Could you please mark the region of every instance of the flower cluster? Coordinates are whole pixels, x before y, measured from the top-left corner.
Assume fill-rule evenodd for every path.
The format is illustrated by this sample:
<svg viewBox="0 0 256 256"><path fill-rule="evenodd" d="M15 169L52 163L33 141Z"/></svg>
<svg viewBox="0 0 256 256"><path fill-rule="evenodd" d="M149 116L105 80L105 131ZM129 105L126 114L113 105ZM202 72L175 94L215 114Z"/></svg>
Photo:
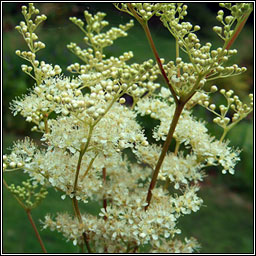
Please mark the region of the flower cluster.
<svg viewBox="0 0 256 256"><path fill-rule="evenodd" d="M48 192L45 187L41 187L39 191L38 190L38 184L31 184L31 181L29 180L22 182L22 186L18 185L16 186L13 184L11 184L8 188L11 193L19 199L24 208L28 209L32 209L37 207L43 199L47 196Z"/></svg>
<svg viewBox="0 0 256 256"><path fill-rule="evenodd" d="M29 51L24 51L16 50L16 54L20 57L31 63L31 67L24 64L22 66L22 71L29 75L35 80L37 84L39 84L49 77L53 77L58 74L62 71L59 65L55 65L53 68L51 64L47 64L43 61L39 62L36 58L36 52L44 48L45 48L45 44L40 41L36 41L38 37L35 32L35 31L40 24L48 18L44 14L39 16L39 10L35 8L33 4L30 3L28 9L26 5L22 7L22 13L25 19L26 20L19 23L21 24L15 27L22 35L29 48ZM38 15L33 20L32 18L34 15ZM34 70L34 75L30 73Z"/></svg>
<svg viewBox="0 0 256 256"><path fill-rule="evenodd" d="M150 3L132 3L130 4L135 11L136 9L136 15L137 15L145 21L147 21L153 16L154 16L161 6L161 4L157 3L154 4ZM118 3L114 5L116 6L116 8L120 10L128 13L133 16L135 15L131 12L131 10L128 4L122 3Z"/></svg>
<svg viewBox="0 0 256 256"><path fill-rule="evenodd" d="M220 6L229 10L231 15L228 15L224 17L224 11L222 10L218 11L216 19L222 24L223 28L219 26L215 26L213 27L213 31L217 33L217 35L225 41L226 41L231 38L235 30L231 28L233 28L236 21L241 21L248 12L248 10L252 8L252 4L250 3L239 3L235 5L233 5L230 3L221 3Z"/></svg>
<svg viewBox="0 0 256 256"><path fill-rule="evenodd" d="M86 232L89 236L91 241L96 247L98 252L116 253L117 252L132 252L135 247L148 244L149 242L154 241L153 247L155 250L164 246L168 252L175 250L168 238L173 237L181 232L176 226L177 219L184 214L188 214L192 211L196 212L203 201L197 197L195 193L199 188L192 187L186 189L183 196L170 197L161 189L154 190L154 204L146 213L143 209L143 202L138 198L137 191L135 196L130 190L129 197L129 201L119 202L119 204L110 207L102 208L97 217L88 214L82 215L83 225L78 222L78 220L67 214L58 214L54 221L48 214L45 218L44 223L44 228L49 228L52 230L57 230L63 234L68 240L72 240L75 245L83 243L81 239L81 233ZM196 241L190 249L197 247ZM162 204L158 204L161 200ZM143 193L143 188L141 192Z"/></svg>

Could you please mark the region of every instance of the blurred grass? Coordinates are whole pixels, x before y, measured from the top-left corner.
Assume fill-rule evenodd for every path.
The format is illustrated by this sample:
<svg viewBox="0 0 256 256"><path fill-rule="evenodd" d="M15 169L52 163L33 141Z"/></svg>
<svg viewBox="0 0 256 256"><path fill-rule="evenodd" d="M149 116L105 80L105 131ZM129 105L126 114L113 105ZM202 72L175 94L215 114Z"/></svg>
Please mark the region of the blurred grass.
<svg viewBox="0 0 256 256"><path fill-rule="evenodd" d="M204 200L206 207L202 207L200 211L191 215L183 217L179 224L182 228L184 237L196 236L202 246L201 253L251 253L253 249L253 219L252 210L253 188L253 128L251 116L234 128L227 136L233 146L242 148L241 161L237 166L235 175L222 175L215 170L209 170L210 176L203 184L201 195ZM84 9L94 12L103 11L108 14L106 18L113 25L123 24L131 18L127 15L119 12L111 5L104 3L97 4L83 3L74 4L64 3L39 3L35 6L48 16L48 19L38 32L39 38L47 47L38 53L38 58L48 63L59 64L66 73L65 69L69 64L80 61L65 48L70 41L75 42L82 46L82 33L68 20L68 16L77 16L81 18ZM24 61L14 54L16 49L27 49L19 33L13 29L22 18L20 11L21 3L3 3L3 74L3 130L4 150L11 145L13 141L26 135L37 137L30 133L31 125L25 122L23 118L19 116L13 117L8 109L9 103L12 99L23 94L34 84L32 80L19 70ZM30 226L25 213L4 187L3 192L4 207L3 212L3 248L5 253L40 253L41 249ZM234 88L242 99L246 99L246 95L253 90L253 54L252 27L248 23L233 47L238 50L238 55L232 60L241 66L246 66L249 70L243 75L228 79L222 79L214 82L220 87L229 89ZM135 21L135 27L130 30L128 37L118 39L114 45L106 49L106 56L117 56L131 49L134 53L133 61L139 63L153 56L142 30ZM210 26L217 25L213 11L216 11L216 5L196 4L189 4L189 19L203 28L200 32L203 42L211 41L214 49L222 43L211 31ZM43 220L46 213L54 213L64 211L72 211L71 201L60 199L60 193L50 189L48 197L43 202L40 207L31 213L39 227L39 219ZM166 29L162 27L157 19L153 19L150 23L152 31L160 57L164 57L167 61L175 58L175 44ZM77 251L71 243L66 243L62 236L56 232L45 230L41 234L50 253L71 253ZM218 137L221 132L215 125L211 124L212 116L202 108L195 107L195 115L209 122L207 126L211 134ZM4 176L8 183L19 183L23 177L17 173L9 173ZM150 134L154 123L150 117L142 120L147 133ZM98 210L98 206L93 203L84 207L93 213ZM224 98L216 97L217 103L222 104Z"/></svg>

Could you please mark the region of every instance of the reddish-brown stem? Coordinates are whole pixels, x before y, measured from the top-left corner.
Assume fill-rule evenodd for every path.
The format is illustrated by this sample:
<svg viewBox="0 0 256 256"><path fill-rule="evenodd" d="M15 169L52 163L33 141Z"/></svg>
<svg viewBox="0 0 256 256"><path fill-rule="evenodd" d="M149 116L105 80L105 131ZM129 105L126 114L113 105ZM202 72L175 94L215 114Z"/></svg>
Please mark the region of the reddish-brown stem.
<svg viewBox="0 0 256 256"><path fill-rule="evenodd" d="M242 30L247 20L250 15L251 12L250 12L246 14L245 13L242 19L242 22L236 27L232 36L229 41L228 41L224 44L223 49L229 50ZM210 71L206 76L206 78L212 74L212 71Z"/></svg>
<svg viewBox="0 0 256 256"><path fill-rule="evenodd" d="M73 201L73 205L76 213L76 215L78 219L79 223L83 223L83 222L80 211L78 206L78 202L75 196L74 196L72 200ZM84 241L88 251L88 253L91 253L91 249L89 243L89 239L86 233L87 232L83 232L82 234L83 238Z"/></svg>
<svg viewBox="0 0 256 256"><path fill-rule="evenodd" d="M156 60L158 64L159 70L160 68L161 73L173 96L176 103L178 102L178 99L174 90L170 83L165 71L164 70L163 66L157 51L154 43L148 26L146 22L143 26L143 28L145 32L147 37L152 50Z"/></svg>
<svg viewBox="0 0 256 256"><path fill-rule="evenodd" d="M75 183L74 181L73 196L74 196L72 200L73 201L73 205L75 212L76 216L78 219L79 223L83 223L83 222L79 208L77 199L76 198L76 192L78 180L80 170L81 166L82 158L85 151L84 149L84 152L80 152L78 161L76 170ZM88 251L88 253L91 253L90 245L89 244L89 240L87 236L86 232L83 232L82 236ZM88 142L87 145L89 144Z"/></svg>
<svg viewBox="0 0 256 256"><path fill-rule="evenodd" d="M39 233L35 224L32 218L31 211L31 209L28 209L23 203L17 196L13 194L14 197L21 206L26 212L29 220L36 234L36 236L44 253L48 253L47 252L44 245ZM7 183L3 177L3 183L5 187L9 190L9 187Z"/></svg>
<svg viewBox="0 0 256 256"><path fill-rule="evenodd" d="M243 18L242 18L243 20L242 21L236 29L230 40L228 42L226 46L225 45L225 49L228 49L226 50L230 49L230 48L242 30L251 12L247 13L249 14L244 14Z"/></svg>
<svg viewBox="0 0 256 256"><path fill-rule="evenodd" d="M165 142L163 146L162 151L160 155L157 163L153 173L146 200L147 204L145 207L145 211L146 211L150 204L152 196L152 191L154 188L156 184L159 171L168 150L173 137L173 134L177 125L178 121L183 109L185 104L183 103L179 103L181 104L176 105L176 107L172 122Z"/></svg>
<svg viewBox="0 0 256 256"><path fill-rule="evenodd" d="M144 29L146 36L148 40L153 53L157 62L159 68L165 81L169 88L176 103L176 105L179 101L173 88L171 84L170 83L165 71L164 70L163 66L158 53L157 51L154 43L148 26L146 21L145 21L139 17L134 9L130 3L127 4L129 9Z"/></svg>
<svg viewBox="0 0 256 256"><path fill-rule="evenodd" d="M31 210L29 209L27 209L26 212L29 220L35 232L37 238L39 242L43 252L46 253L47 253L46 249L42 240L36 226L34 222L31 214Z"/></svg>

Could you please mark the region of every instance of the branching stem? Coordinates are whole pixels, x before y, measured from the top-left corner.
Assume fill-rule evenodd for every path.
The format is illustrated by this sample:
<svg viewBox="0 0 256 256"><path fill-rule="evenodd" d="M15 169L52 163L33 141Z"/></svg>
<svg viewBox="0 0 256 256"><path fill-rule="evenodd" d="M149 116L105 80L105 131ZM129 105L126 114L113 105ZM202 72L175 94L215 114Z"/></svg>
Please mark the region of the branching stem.
<svg viewBox="0 0 256 256"><path fill-rule="evenodd" d="M176 105L175 113L174 114L166 140L163 146L162 151L160 155L157 163L153 173L146 200L147 204L145 207L145 209L146 211L149 206L151 201L152 195L152 191L154 188L156 184L157 179L160 169L161 166L168 150L173 137L173 134L177 125L179 118L183 110L185 104L183 103L179 103L181 104Z"/></svg>
<svg viewBox="0 0 256 256"><path fill-rule="evenodd" d="M42 240L36 226L34 222L31 214L31 210L29 209L27 209L26 212L29 220L35 232L37 238L39 242L43 252L46 253L47 253L46 249Z"/></svg>
<svg viewBox="0 0 256 256"><path fill-rule="evenodd" d="M39 233L37 229L36 225L33 220L31 213L31 209L26 207L23 203L17 196L13 194L14 197L20 205L25 211L27 214L29 220L35 232L37 238L39 242L43 252L46 253L47 253L46 249ZM3 183L5 187L9 190L9 187L7 183L3 177Z"/></svg>
<svg viewBox="0 0 256 256"><path fill-rule="evenodd" d="M144 30L144 31L149 42L149 44L151 48L156 60L163 77L171 92L174 99L176 103L176 105L179 101L175 92L175 91L170 83L165 71L164 70L163 66L158 53L157 51L149 29L147 22L142 19L138 16L136 12L130 3L127 4L127 5L129 9L141 25Z"/></svg>

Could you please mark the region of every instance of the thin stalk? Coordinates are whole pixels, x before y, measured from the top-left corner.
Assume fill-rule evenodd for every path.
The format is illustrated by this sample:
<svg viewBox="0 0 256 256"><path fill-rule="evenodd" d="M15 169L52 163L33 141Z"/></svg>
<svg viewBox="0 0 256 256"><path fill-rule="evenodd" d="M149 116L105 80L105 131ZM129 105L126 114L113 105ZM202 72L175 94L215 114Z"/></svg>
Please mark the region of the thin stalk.
<svg viewBox="0 0 256 256"><path fill-rule="evenodd" d="M22 208L26 211L27 208L26 207L23 203L17 196L12 193L12 194ZM3 179L3 183L7 190L9 190L9 186L8 185L4 178Z"/></svg>
<svg viewBox="0 0 256 256"><path fill-rule="evenodd" d="M81 253L84 253L84 245L82 244L80 245Z"/></svg>
<svg viewBox="0 0 256 256"><path fill-rule="evenodd" d="M233 33L229 41L226 42L223 48L228 50L234 42L242 30L246 22L252 11L251 9L246 15L245 13L241 19L241 22L237 24L236 28L235 28Z"/></svg>
<svg viewBox="0 0 256 256"><path fill-rule="evenodd" d="M45 134L49 133L48 122L48 114L45 114L43 119L45 128Z"/></svg>
<svg viewBox="0 0 256 256"><path fill-rule="evenodd" d="M74 196L72 200L73 202L74 207L76 214L77 217L80 224L84 223L83 222L80 211L78 206L78 202L75 196ZM82 234L83 238L84 241L88 251L88 253L91 253L92 252L89 244L89 239L86 233L87 232L83 232Z"/></svg>
<svg viewBox="0 0 256 256"><path fill-rule="evenodd" d="M177 156L179 150L180 144L181 143L177 141L175 146L174 155Z"/></svg>
<svg viewBox="0 0 256 256"><path fill-rule="evenodd" d="M181 104L176 105L176 107L172 122L165 142L163 146L162 151L160 155L157 163L153 173L150 185L148 190L147 199L146 197L147 204L145 207L145 211L146 211L150 204L152 196L152 191L154 188L156 184L157 179L160 169L169 147L173 137L173 134L177 125L179 118L185 105L184 103L179 103Z"/></svg>
<svg viewBox="0 0 256 256"><path fill-rule="evenodd" d="M178 38L176 38L176 60L179 56L179 47ZM180 77L180 68L178 68L177 71L177 77Z"/></svg>
<svg viewBox="0 0 256 256"><path fill-rule="evenodd" d="M84 147L80 152L76 170L75 181L74 180L73 196L74 196L72 200L73 201L73 205L76 216L78 218L79 222L79 223L83 223L80 211L78 206L78 202L76 198L76 192L78 181L79 173L81 168L81 164L83 156L88 148L91 137L93 127L90 127L88 138L86 143ZM89 244L88 239L86 232L83 232L82 236L88 251L88 253L91 253L91 249Z"/></svg>
<svg viewBox="0 0 256 256"><path fill-rule="evenodd" d="M150 32L147 22L142 19L138 16L136 12L130 3L127 4L129 9L137 20L141 25L144 30L144 31L149 42L149 44L151 48L156 60L160 70L163 76L165 81L169 88L176 103L176 105L179 101L175 92L175 91L170 83L165 71L164 70L163 66L158 53L157 51Z"/></svg>
<svg viewBox="0 0 256 256"><path fill-rule="evenodd" d="M78 179L81 166L82 159L83 155L82 152L80 152L78 161L76 170L76 174L75 179L73 191L75 197L77 187Z"/></svg>
<svg viewBox="0 0 256 256"><path fill-rule="evenodd" d="M43 242L38 231L34 222L31 215L31 209L27 208L23 203L16 195L12 194L19 204L25 211L27 214L29 220L36 234L36 236L39 242L43 252L46 253L48 252L46 250ZM9 187L7 183L3 177L3 183L5 187L9 190Z"/></svg>
<svg viewBox="0 0 256 256"><path fill-rule="evenodd" d="M102 170L103 181L103 185L105 188L106 180L106 167L103 167ZM103 207L105 211L106 213L107 211L107 200L105 196L105 193L103 196ZM104 253L108 253L108 251L106 243L104 243ZM107 221L107 217L106 215L103 217L104 221Z"/></svg>
<svg viewBox="0 0 256 256"><path fill-rule="evenodd" d="M168 190L169 184L170 184L170 180L169 177L167 177L164 185L164 189L167 190Z"/></svg>
<svg viewBox="0 0 256 256"><path fill-rule="evenodd" d="M224 129L223 133L220 139L220 141L221 143L224 139L226 135L229 130L230 129Z"/></svg>
<svg viewBox="0 0 256 256"><path fill-rule="evenodd" d="M85 172L81 178L80 180L83 181L83 180L88 173L92 166L94 161L96 158L98 154L96 154L94 158L91 159L89 164Z"/></svg>
<svg viewBox="0 0 256 256"><path fill-rule="evenodd" d="M43 252L46 253L47 253L46 249L42 240L36 226L34 222L31 214L31 210L29 209L27 209L26 212L29 220L35 232L37 238L39 242Z"/></svg>

